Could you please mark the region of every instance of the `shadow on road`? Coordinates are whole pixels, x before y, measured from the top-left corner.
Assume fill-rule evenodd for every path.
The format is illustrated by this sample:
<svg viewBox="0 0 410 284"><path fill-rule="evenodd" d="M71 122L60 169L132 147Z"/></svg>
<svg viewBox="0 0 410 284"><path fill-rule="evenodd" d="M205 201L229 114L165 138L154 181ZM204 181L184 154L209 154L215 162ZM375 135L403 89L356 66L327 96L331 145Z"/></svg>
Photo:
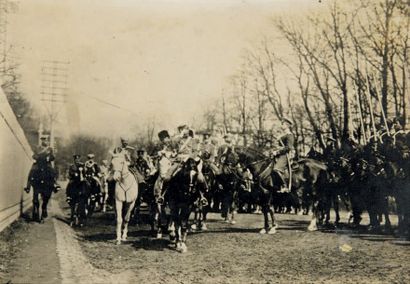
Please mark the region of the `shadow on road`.
<svg viewBox="0 0 410 284"><path fill-rule="evenodd" d="M136 250L143 250L158 251L169 250L170 248L170 244L169 240L162 238L164 239L158 239L146 237L142 237L135 241L132 245Z"/></svg>

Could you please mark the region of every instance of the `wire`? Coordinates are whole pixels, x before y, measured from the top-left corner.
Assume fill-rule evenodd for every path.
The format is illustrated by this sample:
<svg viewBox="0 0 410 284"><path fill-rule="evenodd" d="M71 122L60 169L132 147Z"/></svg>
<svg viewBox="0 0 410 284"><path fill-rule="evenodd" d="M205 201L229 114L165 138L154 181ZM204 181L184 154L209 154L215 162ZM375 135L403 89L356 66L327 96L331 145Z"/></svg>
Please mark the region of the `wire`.
<svg viewBox="0 0 410 284"><path fill-rule="evenodd" d="M4 115L2 114L4 113L0 112L1 117L2 117L6 124L9 128L15 137L16 139L23 149L27 156L28 157L31 159L32 158L30 153L28 152L26 148L23 144L23 143L19 138L17 134L11 126Z"/></svg>
<svg viewBox="0 0 410 284"><path fill-rule="evenodd" d="M123 107L112 103L99 98L93 96L85 95L86 96L95 100L103 104L111 106L111 107L126 111L135 115L135 116L139 116L140 115L131 110L127 109Z"/></svg>

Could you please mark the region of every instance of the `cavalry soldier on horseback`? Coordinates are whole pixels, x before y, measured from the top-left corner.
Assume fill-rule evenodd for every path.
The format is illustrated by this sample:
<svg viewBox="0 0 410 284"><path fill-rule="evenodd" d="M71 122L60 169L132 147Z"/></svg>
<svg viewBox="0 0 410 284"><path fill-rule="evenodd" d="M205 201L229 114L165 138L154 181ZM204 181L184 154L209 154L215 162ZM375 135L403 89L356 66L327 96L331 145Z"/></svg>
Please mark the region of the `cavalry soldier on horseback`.
<svg viewBox="0 0 410 284"><path fill-rule="evenodd" d="M124 137L122 137L120 138L121 142L121 146L120 147L115 149L114 152L115 153L117 154L121 152L122 153L124 153L126 159L130 164L134 164L132 162L132 153L135 149L135 148L129 145L129 139Z"/></svg>
<svg viewBox="0 0 410 284"><path fill-rule="evenodd" d="M75 154L73 156L74 162L69 168L68 175L69 181L66 188L66 200L68 204L70 204L72 197L73 194L76 189L75 186L81 182L84 177L84 165L81 161L80 159L81 155Z"/></svg>
<svg viewBox="0 0 410 284"><path fill-rule="evenodd" d="M135 167L141 175L145 176L144 177L150 174L151 170L151 169L147 160L145 156L145 150L143 149L139 149L137 152L137 157L135 161Z"/></svg>
<svg viewBox="0 0 410 284"><path fill-rule="evenodd" d="M87 155L88 160L86 161L84 165L85 167L85 173L86 177L88 175L92 177L94 179L98 186L101 186L100 179L102 175L101 172L100 168L96 162L94 160L95 155L91 153Z"/></svg>
<svg viewBox="0 0 410 284"><path fill-rule="evenodd" d="M48 170L53 172L56 177L57 175L51 164L55 159L54 152L53 154L53 149L50 147L46 137L41 137L41 143L38 147L33 155L34 162L30 171L29 174L26 187L24 189L27 193L29 192L32 185L32 182L35 178L36 172L41 168L39 167L44 167ZM56 190L60 188L60 187L56 182L54 186Z"/></svg>
<svg viewBox="0 0 410 284"><path fill-rule="evenodd" d="M229 134L225 134L223 138L224 138L224 142L219 148L217 152L217 159L218 163L222 164L225 162L226 154L227 154L229 150L234 151L235 146L233 137Z"/></svg>
<svg viewBox="0 0 410 284"><path fill-rule="evenodd" d="M158 133L158 137L160 141L158 147L159 149L157 153L158 161L157 165L158 169L158 177L154 185L154 195L155 199L159 202L163 199L162 195L163 183L168 171L171 167L172 163L171 159L176 156L175 146L167 130L163 130Z"/></svg>
<svg viewBox="0 0 410 284"><path fill-rule="evenodd" d="M160 157L159 166L159 175L154 186L154 195L157 200L162 198L163 184L169 182L178 172L182 167L183 163L189 158L193 158L199 163L197 147L193 132L185 125L177 127L180 135L172 140L166 130L161 131L158 135L162 145L162 149L157 153ZM199 167L197 174L197 180L198 184L202 185L205 190L207 189L206 181Z"/></svg>
<svg viewBox="0 0 410 284"><path fill-rule="evenodd" d="M203 136L203 140L201 144L200 145L199 151L199 155L203 162L206 162L207 164L214 174L214 175L218 175L219 174L219 170L215 162L216 157L217 153L215 145L212 142L210 138L210 134L208 133L204 133Z"/></svg>
<svg viewBox="0 0 410 284"><path fill-rule="evenodd" d="M281 124L281 130L284 134L278 138L279 146L280 148L272 153L275 158L274 170L282 174L282 179L284 180L283 174L288 173L289 179L289 187L291 187L291 170L293 159L295 155L295 149L294 145L295 143L295 139L294 135L291 130L293 124L288 118L283 118Z"/></svg>

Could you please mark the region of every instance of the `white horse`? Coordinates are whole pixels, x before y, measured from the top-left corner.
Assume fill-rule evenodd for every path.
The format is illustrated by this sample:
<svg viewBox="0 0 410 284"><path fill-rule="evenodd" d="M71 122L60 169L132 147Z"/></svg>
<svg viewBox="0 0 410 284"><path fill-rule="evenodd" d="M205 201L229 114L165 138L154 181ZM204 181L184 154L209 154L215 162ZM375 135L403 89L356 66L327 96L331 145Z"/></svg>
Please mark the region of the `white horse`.
<svg viewBox="0 0 410 284"><path fill-rule="evenodd" d="M135 178L133 174L130 172L128 167L129 163L126 159L124 153L114 154L111 161L113 174L113 177L116 182L115 189L115 202L116 218L117 222L116 227L116 243L119 244L127 239L128 225L130 218L132 210L134 207L138 194L138 183ZM125 209L126 213L123 217L123 208Z"/></svg>

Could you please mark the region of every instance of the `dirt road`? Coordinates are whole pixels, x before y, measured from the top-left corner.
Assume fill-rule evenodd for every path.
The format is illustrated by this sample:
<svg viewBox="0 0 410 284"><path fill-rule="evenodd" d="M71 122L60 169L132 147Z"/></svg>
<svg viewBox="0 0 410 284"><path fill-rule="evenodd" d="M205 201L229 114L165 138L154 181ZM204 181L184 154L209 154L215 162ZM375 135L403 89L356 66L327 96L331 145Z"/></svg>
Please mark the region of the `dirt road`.
<svg viewBox="0 0 410 284"><path fill-rule="evenodd" d="M306 232L309 216L277 215L280 226L276 235L259 235L258 231L262 224L262 216L253 214L238 215L238 223L234 225L223 223L217 214L212 214L208 225L209 231L189 234L188 243L189 251L185 254L180 254L169 248L167 239L159 240L152 238L146 225L131 225L128 242L118 246L114 242L115 226L113 212L94 214L86 228L71 229L66 222L67 208L61 208L54 199L50 207L51 217L43 224L21 222L12 232L2 232L0 240L0 256L7 256L1 267L1 282L24 283L314 283L410 283L410 243L385 235L360 234L347 230L316 232Z"/></svg>

